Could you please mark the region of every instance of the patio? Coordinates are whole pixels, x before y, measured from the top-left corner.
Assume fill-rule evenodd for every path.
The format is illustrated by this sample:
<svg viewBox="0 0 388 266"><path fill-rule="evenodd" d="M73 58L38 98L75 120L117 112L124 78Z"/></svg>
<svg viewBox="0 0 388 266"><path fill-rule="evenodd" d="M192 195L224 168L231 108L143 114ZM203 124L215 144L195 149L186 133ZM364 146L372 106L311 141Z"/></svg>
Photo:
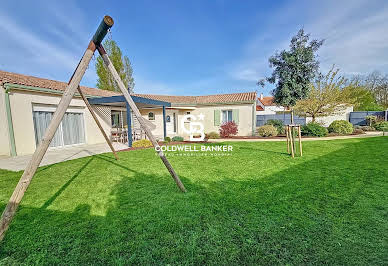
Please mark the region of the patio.
<svg viewBox="0 0 388 266"><path fill-rule="evenodd" d="M89 156L108 152L112 152L109 147L106 143L99 143L101 144L85 145L78 145L62 148L57 148L49 149L43 158L40 166L44 166L61 162ZM13 171L17 171L24 170L29 162L33 154L27 155L11 157L0 157L0 169L4 169ZM123 150L128 148L128 146L124 144L115 142L113 144L115 151Z"/></svg>

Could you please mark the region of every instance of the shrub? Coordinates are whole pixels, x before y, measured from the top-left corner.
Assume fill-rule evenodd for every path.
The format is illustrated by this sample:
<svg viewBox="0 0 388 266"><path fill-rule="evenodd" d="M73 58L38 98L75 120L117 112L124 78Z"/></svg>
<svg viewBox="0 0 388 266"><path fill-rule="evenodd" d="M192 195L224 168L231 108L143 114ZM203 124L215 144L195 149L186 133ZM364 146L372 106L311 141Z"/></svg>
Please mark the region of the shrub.
<svg viewBox="0 0 388 266"><path fill-rule="evenodd" d="M172 139L172 141L176 142L180 142L184 141L184 138L180 136L174 136Z"/></svg>
<svg viewBox="0 0 388 266"><path fill-rule="evenodd" d="M278 132L277 128L275 126L271 125L262 125L264 126L260 126L257 130L258 135L264 137L266 137L277 136Z"/></svg>
<svg viewBox="0 0 388 266"><path fill-rule="evenodd" d="M170 137L166 137L165 136L164 141L168 143L171 142L171 138Z"/></svg>
<svg viewBox="0 0 388 266"><path fill-rule="evenodd" d="M367 121L369 126L373 126L371 125L374 124L376 122L377 118L377 117L373 115L369 115L365 117Z"/></svg>
<svg viewBox="0 0 388 266"><path fill-rule="evenodd" d="M330 125L328 129L330 133L331 132L332 132L345 135L350 134L353 132L353 126L350 122L343 120L334 120Z"/></svg>
<svg viewBox="0 0 388 266"><path fill-rule="evenodd" d="M136 148L140 148L142 147L144 148L153 146L152 145L152 144L150 140L142 139L144 140L140 140L133 142L132 147Z"/></svg>
<svg viewBox="0 0 388 266"><path fill-rule="evenodd" d="M354 134L364 134L364 131L360 128L354 128L353 133Z"/></svg>
<svg viewBox="0 0 388 266"><path fill-rule="evenodd" d="M328 132L328 131L326 128L319 124L314 122L311 122L304 126L302 126L301 130L303 135L312 136L322 137L327 136Z"/></svg>
<svg viewBox="0 0 388 266"><path fill-rule="evenodd" d="M209 132L211 133L207 133L206 136L207 139L219 139L220 137L220 135L216 132Z"/></svg>
<svg viewBox="0 0 388 266"><path fill-rule="evenodd" d="M284 125L283 121L279 120L272 119L268 120L265 124L266 125L273 125L277 130L278 134L284 134L285 132Z"/></svg>
<svg viewBox="0 0 388 266"><path fill-rule="evenodd" d="M220 132L220 136L223 138L225 138L229 137L238 133L238 129L237 124L233 121L229 121L231 122L227 122L221 125L219 132Z"/></svg>
<svg viewBox="0 0 388 266"><path fill-rule="evenodd" d="M388 131L388 121L384 121L380 122L377 122L374 127L375 127L375 129L379 131L384 131L382 130Z"/></svg>
<svg viewBox="0 0 388 266"><path fill-rule="evenodd" d="M361 126L361 129L364 131L375 131L375 128L370 126Z"/></svg>

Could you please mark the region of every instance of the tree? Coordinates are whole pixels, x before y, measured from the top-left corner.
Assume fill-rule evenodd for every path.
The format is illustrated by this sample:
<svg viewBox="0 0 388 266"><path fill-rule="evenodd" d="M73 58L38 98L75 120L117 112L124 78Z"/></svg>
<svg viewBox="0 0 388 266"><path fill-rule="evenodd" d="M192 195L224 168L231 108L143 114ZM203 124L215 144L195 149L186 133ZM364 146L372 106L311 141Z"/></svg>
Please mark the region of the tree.
<svg viewBox="0 0 388 266"><path fill-rule="evenodd" d="M346 98L351 99L355 111L381 111L385 109L381 106L377 104L374 94L363 85L358 83L353 83L348 86L344 88L343 92Z"/></svg>
<svg viewBox="0 0 388 266"><path fill-rule="evenodd" d="M365 82L365 87L372 92L376 100L376 103L387 108L388 108L388 75L384 75L377 71L374 71L366 77Z"/></svg>
<svg viewBox="0 0 388 266"><path fill-rule="evenodd" d="M352 84L347 84L347 80L342 76L338 76L339 69L334 69L334 65L326 75L319 75L315 82L310 84L310 90L307 98L298 100L294 108L298 114L311 117L314 123L317 117L323 117L333 115L342 111L354 102L354 99L347 97L350 95L345 92L345 89Z"/></svg>
<svg viewBox="0 0 388 266"><path fill-rule="evenodd" d="M319 62L316 57L316 53L319 48L323 44L323 40L313 40L309 42L310 35L305 33L303 29L300 29L296 35L291 40L290 49L279 52L269 58L270 67L274 69L270 77L259 81L257 84L263 86L266 81L273 84L277 84L272 93L274 97L274 102L279 105L291 107L295 105L298 100L303 99L307 97L310 89L310 84L316 76L319 66Z"/></svg>
<svg viewBox="0 0 388 266"><path fill-rule="evenodd" d="M133 72L131 64L129 59L127 56L123 56L121 50L115 41L111 39L106 39L103 44L104 47L114 66L121 78L123 82L130 92L133 93L134 88L135 84L132 76ZM101 56L99 56L96 61L95 67L98 77L97 84L97 88L105 90L116 91L120 91L116 83L113 78L112 74L105 68L103 60Z"/></svg>

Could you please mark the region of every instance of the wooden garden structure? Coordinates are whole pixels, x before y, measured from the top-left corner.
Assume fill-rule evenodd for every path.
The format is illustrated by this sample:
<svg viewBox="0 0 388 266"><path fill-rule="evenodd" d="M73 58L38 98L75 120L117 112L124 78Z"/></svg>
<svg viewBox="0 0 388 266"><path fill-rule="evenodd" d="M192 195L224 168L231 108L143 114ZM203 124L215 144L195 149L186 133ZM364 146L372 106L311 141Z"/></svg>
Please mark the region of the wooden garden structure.
<svg viewBox="0 0 388 266"><path fill-rule="evenodd" d="M87 99L84 95L79 86L81 80L94 54L96 49L102 57L105 65L110 72L117 83L127 103L130 107L138 120L142 128L153 145L159 156L173 178L179 188L182 192L186 192L185 187L169 162L161 150L155 138L152 134L147 121L141 115L135 103L131 97L110 59L101 44L109 29L113 26L114 22L110 16L105 16L99 26L82 57L71 78L66 88L50 123L46 130L42 140L35 151L16 187L6 207L2 214L0 222L0 242L4 237L5 233L8 228L25 193L51 142L58 127L61 122L68 107L77 89L114 155L117 160L118 158L110 140L104 131Z"/></svg>
<svg viewBox="0 0 388 266"><path fill-rule="evenodd" d="M293 158L295 157L296 149L295 140L296 136L295 135L297 134L299 142L299 152L301 157L303 154L302 146L301 131L301 127L300 125L296 125L292 124L290 125L286 125L286 129L287 145L287 151Z"/></svg>

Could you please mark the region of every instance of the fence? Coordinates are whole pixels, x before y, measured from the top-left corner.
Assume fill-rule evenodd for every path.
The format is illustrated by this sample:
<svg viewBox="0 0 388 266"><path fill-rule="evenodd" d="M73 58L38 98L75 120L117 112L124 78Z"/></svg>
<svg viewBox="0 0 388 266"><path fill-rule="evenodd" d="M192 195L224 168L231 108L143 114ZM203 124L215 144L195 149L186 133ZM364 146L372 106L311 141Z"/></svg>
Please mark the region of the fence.
<svg viewBox="0 0 388 266"><path fill-rule="evenodd" d="M366 116L370 115L383 117L386 121L387 119L387 111L357 111L355 112L350 112L349 118L349 122L353 124L354 125L367 125Z"/></svg>
<svg viewBox="0 0 388 266"><path fill-rule="evenodd" d="M291 114L289 113L286 113L282 114L276 114L260 115L256 115L256 127L264 125L268 120L282 120L285 125L290 124L291 124ZM294 124L305 125L306 123L306 119L305 117L301 117L294 115Z"/></svg>

